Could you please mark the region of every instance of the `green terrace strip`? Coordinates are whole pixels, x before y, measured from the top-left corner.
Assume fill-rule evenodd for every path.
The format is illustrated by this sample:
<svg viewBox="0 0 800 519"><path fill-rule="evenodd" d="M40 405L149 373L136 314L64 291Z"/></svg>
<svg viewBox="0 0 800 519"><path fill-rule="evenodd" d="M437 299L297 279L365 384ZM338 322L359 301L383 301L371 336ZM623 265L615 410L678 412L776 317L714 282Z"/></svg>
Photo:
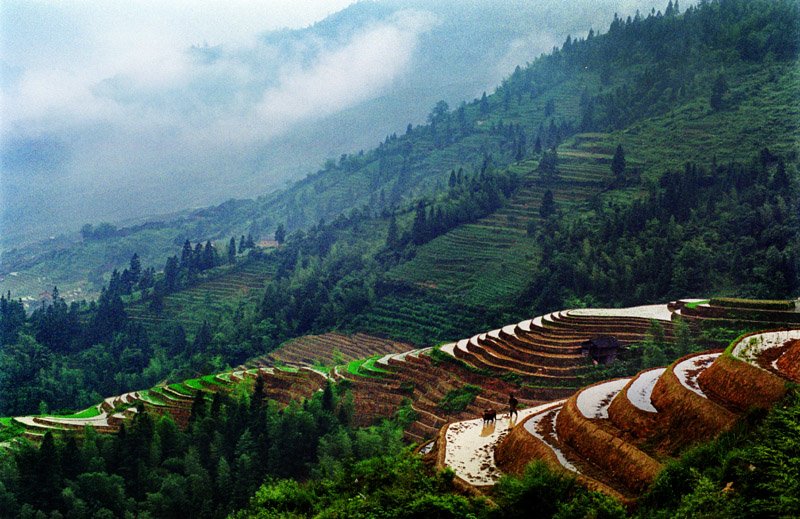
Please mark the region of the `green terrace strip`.
<svg viewBox="0 0 800 519"><path fill-rule="evenodd" d="M370 378L381 378L376 374L372 374L361 369L363 365L368 359L361 359L359 360L353 361L348 364L347 369L348 373L359 376Z"/></svg>
<svg viewBox="0 0 800 519"><path fill-rule="evenodd" d="M715 298L710 301L713 306L729 307L734 308L760 309L767 310L778 310L789 311L795 309L796 304L795 301L783 300L753 300L729 298Z"/></svg>
<svg viewBox="0 0 800 519"><path fill-rule="evenodd" d="M695 308L698 306L702 304L707 304L711 301L709 300L702 300L704 301L700 301L688 303L685 305L689 308Z"/></svg>
<svg viewBox="0 0 800 519"><path fill-rule="evenodd" d="M226 387L226 385L221 383L217 375L211 374L213 375L206 375L202 377L199 379L194 379L197 380L201 380L210 384L213 384L218 385L222 387Z"/></svg>
<svg viewBox="0 0 800 519"><path fill-rule="evenodd" d="M25 427L9 418L0 418L0 442L7 441L22 435L25 431Z"/></svg>
<svg viewBox="0 0 800 519"><path fill-rule="evenodd" d="M382 373L387 374L391 373L391 372L380 367L376 365L376 361L382 356L374 356L366 360L362 366L365 369L371 372Z"/></svg>
<svg viewBox="0 0 800 519"><path fill-rule="evenodd" d="M282 365L284 366L276 366L276 369L286 372L296 373L300 370L296 367ZM257 370L252 370L249 372L257 372Z"/></svg>
<svg viewBox="0 0 800 519"><path fill-rule="evenodd" d="M147 390L139 392L139 397L142 401L158 406L162 406L166 404L159 397L158 399L157 393L152 390Z"/></svg>
<svg viewBox="0 0 800 519"><path fill-rule="evenodd" d="M192 396L193 392L186 389L185 385L187 385L186 382L182 382L184 383L174 383L169 385L168 387L173 390L177 392L188 396Z"/></svg>
<svg viewBox="0 0 800 519"><path fill-rule="evenodd" d="M68 415L51 415L56 416L63 418L89 418L97 416L101 414L99 406L93 406L77 413L72 414Z"/></svg>
<svg viewBox="0 0 800 519"><path fill-rule="evenodd" d="M208 389L200 383L200 379L190 379L183 382L183 384L187 387L200 391ZM214 383L216 382L211 382Z"/></svg>

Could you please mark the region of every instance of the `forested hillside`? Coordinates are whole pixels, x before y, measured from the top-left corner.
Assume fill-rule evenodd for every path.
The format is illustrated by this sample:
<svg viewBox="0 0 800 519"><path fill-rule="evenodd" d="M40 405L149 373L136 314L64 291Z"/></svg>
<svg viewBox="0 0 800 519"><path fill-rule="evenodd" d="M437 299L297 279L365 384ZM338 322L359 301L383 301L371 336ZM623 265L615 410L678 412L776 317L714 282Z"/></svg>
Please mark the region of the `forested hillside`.
<svg viewBox="0 0 800 519"><path fill-rule="evenodd" d="M364 334L420 347L450 342L559 309L597 306L622 307L693 297L725 296L788 299L800 297L800 66L800 7L792 0L721 0L702 3L683 12L671 1L664 12L615 20L606 33L572 39L532 63L518 67L493 93L452 108L442 101L432 108L427 124L389 135L376 149L342 156L286 190L251 201L237 201L137 229L87 228L83 245L50 253L46 260L16 257L21 275L48 269L84 273L98 257L125 257L126 266L114 272L96 301L68 302L53 288L52 300L30 314L12 291L0 297L0 415L77 411L112 395L215 373L269 353L290 340L311 334ZM444 516L506 516L542 499L555 502L549 516L625 517L626 511L609 499L574 489L574 483L535 467L522 479L500 483L496 504L452 496L452 474L431 475L399 447L399 431L412 413L398 413L398 424L354 432L346 383L281 412L257 398L219 396L192 409L192 427L180 432L168 418L156 422L142 413L117 438L91 437L81 446L45 441L39 451L25 449L16 463L15 488L0 487L0 507L33 517L36 509L73 517L134 514L163 518L189 507L196 516L266 517L274 514L344 516L376 503L397 515L420 516L440 510ZM666 475L691 473L698 485L688 488L665 478L646 498L642 514L689 516L709 502L715 515L737 517L735 506L715 502L709 487L728 474L722 469L701 469L691 456ZM795 419L797 399L790 394L783 408L761 426L756 419L738 436L722 439L707 455L716 465L735 464L718 451L728 445L763 453L759 433L784 437L784 421ZM504 381L532 390L555 387L569 392L593 379L578 368L568 381L545 384L517 376ZM718 346L743 330L698 330L697 343ZM62 461L39 472L31 468L47 465L41 451ZM301 434L313 447L293 456ZM248 502L265 477L301 480L272 479ZM256 242L275 237L268 248Z"/></svg>
<svg viewBox="0 0 800 519"><path fill-rule="evenodd" d="M797 184L798 91L795 5L788 3L717 2L685 12L614 21L608 33L568 42L560 49L515 72L491 95L452 110L440 103L431 113L430 124L390 137L375 150L341 159L276 197L211 208L175 226L130 231L130 236L178 236L188 228L205 235L245 220L265 232L280 227L278 250L257 251L243 236L203 244L185 240L182 253L159 265L138 254L95 303L67 305L56 295L56 303L24 320L13 293L4 297L3 391L27 395L2 399L4 412L25 412L44 404L57 408L85 406L105 393L118 393L183 373L218 369L267 352L291 337L334 330L360 331L423 346L452 339L501 323L567 306L630 305L685 296L723 295L788 297L797 294L798 257ZM114 235L128 232L87 228L87 247L114 250ZM117 362L104 381L78 373L85 370ZM740 37L760 42L758 49L730 43ZM748 143L763 133L752 113L764 118L765 141ZM45 370L34 369L38 355L53 359ZM53 259L71 263L69 250ZM109 350L122 354L115 361L106 360ZM711 35L703 30L710 24L719 28Z"/></svg>

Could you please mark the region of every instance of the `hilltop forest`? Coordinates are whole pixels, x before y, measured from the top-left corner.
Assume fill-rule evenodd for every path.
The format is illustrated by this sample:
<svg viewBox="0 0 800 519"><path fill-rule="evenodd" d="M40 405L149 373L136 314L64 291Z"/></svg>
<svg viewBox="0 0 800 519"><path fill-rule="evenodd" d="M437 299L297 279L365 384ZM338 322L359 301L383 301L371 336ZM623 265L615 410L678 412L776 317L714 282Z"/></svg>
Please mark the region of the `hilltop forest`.
<svg viewBox="0 0 800 519"><path fill-rule="evenodd" d="M727 296L788 300L800 296L800 157L800 7L791 0L712 0L684 10L670 1L664 12L615 19L606 32L566 40L561 47L513 71L494 92L452 108L442 101L433 106L427 123L387 137L374 149L341 156L286 190L133 228L85 227L84 243L37 259L11 257L21 268L48 268L94 278L103 287L96 301L66 300L54 287L51 302L30 312L12 292L0 296L0 416L79 411L111 395L218 372L271 352L294 338L328 332L363 333L415 346L433 346L561 308L632 306L681 298ZM10 517L363 517L515 517L535 503L553 503L542 517L692 517L744 517L753 509L739 505L768 486L780 495L781 475L774 470L726 501L710 489L736 468L734 452L781 447L783 455L797 464L797 439L787 430L797 423L798 399L793 392L777 412L692 453L669 468L635 511L534 464L521 479L503 478L492 501L453 494L452 475L431 472L400 442L405 416L367 428L355 428L346 387L328 385L322 393L282 410L257 393L219 394L193 404L188 428L182 430L169 418L141 414L116 437L92 435L79 444L47 437L41 446L3 455L0 471L0 511ZM713 329L691 339L706 346L722 347L744 330ZM90 266L98 257L118 267L106 281ZM672 362L676 353L666 348L655 356ZM574 387L595 381L589 371ZM274 238L274 246L259 247L259 239ZM783 516L778 505L763 517ZM642 358L635 358L629 368L642 369ZM693 487L680 479L691 473Z"/></svg>

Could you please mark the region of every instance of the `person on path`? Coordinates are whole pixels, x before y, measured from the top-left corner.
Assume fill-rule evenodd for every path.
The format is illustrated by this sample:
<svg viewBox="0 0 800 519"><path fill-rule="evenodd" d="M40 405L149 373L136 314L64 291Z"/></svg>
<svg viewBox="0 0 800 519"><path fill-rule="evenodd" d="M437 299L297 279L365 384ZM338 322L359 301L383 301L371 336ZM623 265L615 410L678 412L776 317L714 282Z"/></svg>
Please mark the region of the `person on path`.
<svg viewBox="0 0 800 519"><path fill-rule="evenodd" d="M517 409L518 405L518 400L514 397L513 393L511 393L509 399L509 418L510 420L512 416L516 416L518 417Z"/></svg>

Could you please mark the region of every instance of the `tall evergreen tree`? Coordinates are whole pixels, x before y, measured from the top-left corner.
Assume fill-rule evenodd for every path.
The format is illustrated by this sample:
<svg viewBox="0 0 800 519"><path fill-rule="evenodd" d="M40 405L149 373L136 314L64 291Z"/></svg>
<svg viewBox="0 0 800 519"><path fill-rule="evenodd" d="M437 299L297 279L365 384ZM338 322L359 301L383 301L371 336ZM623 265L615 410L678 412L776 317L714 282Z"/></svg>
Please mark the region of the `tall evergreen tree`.
<svg viewBox="0 0 800 519"><path fill-rule="evenodd" d="M172 256L167 259L164 269L164 276L165 288L168 290L174 290L178 284L178 273L180 268L177 256Z"/></svg>
<svg viewBox="0 0 800 519"><path fill-rule="evenodd" d="M617 148L611 162L611 170L615 178L616 185L622 185L624 182L625 176L624 176L626 164L625 153L621 144L618 144Z"/></svg>
<svg viewBox="0 0 800 519"><path fill-rule="evenodd" d="M140 259L138 254L134 253L131 258L129 268L131 281L134 285L139 282L141 278L142 272Z"/></svg>
<svg viewBox="0 0 800 519"><path fill-rule="evenodd" d="M549 189L544 193L540 208L540 216L545 219L546 219L552 215L556 214L557 210L552 191Z"/></svg>
<svg viewBox="0 0 800 519"><path fill-rule="evenodd" d="M202 269L210 269L216 266L217 262L217 255L216 250L213 246L210 240L207 241L203 250L202 261Z"/></svg>
<svg viewBox="0 0 800 519"><path fill-rule="evenodd" d="M193 250L190 241L187 239L184 243L181 256L180 263L180 268L185 269L190 269L192 265L193 259Z"/></svg>
<svg viewBox="0 0 800 519"><path fill-rule="evenodd" d="M228 262L232 265L235 264L236 258L236 242L235 237L231 237L227 249Z"/></svg>
<svg viewBox="0 0 800 519"><path fill-rule="evenodd" d="M427 240L427 227L426 208L424 200L420 200L417 204L414 221L412 225L412 240L415 245L419 245L424 244Z"/></svg>
<svg viewBox="0 0 800 519"><path fill-rule="evenodd" d="M279 245L283 244L285 241L286 235L286 231L284 226L283 223L279 223L277 227L274 234L275 239Z"/></svg>
<svg viewBox="0 0 800 519"><path fill-rule="evenodd" d="M723 108L723 95L727 92L728 88L727 82L723 74L719 74L716 79L712 87L712 92L709 101L711 108L717 111Z"/></svg>
<svg viewBox="0 0 800 519"><path fill-rule="evenodd" d="M398 232L398 228L396 220L394 213L391 216L387 234L386 245L387 249L394 250L398 246L399 240Z"/></svg>

